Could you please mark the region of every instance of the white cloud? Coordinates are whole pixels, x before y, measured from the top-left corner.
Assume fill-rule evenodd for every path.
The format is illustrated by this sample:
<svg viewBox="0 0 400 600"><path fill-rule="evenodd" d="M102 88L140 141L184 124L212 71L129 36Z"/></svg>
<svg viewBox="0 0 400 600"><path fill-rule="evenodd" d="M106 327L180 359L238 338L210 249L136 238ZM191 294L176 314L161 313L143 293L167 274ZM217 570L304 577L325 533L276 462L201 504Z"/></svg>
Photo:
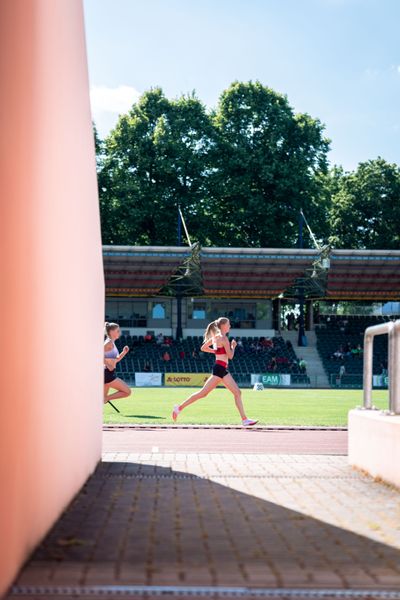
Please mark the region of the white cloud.
<svg viewBox="0 0 400 600"><path fill-rule="evenodd" d="M396 74L394 75L400 74L400 65L392 64L389 66L382 66L378 68L376 67L366 67L363 71L363 75L365 79L370 80L374 80L378 78L385 78L391 74Z"/></svg>
<svg viewBox="0 0 400 600"><path fill-rule="evenodd" d="M131 108L132 104L138 100L140 93L134 87L123 85L113 88L105 86L97 86L93 85L90 90L90 96L93 115L100 112L109 112L118 114L126 112Z"/></svg>
<svg viewBox="0 0 400 600"><path fill-rule="evenodd" d="M127 112L138 99L141 93L133 87L125 85L120 85L114 88L105 86L92 85L90 89L90 99L93 119L99 131L100 135L106 135L111 128L115 125L119 114Z"/></svg>

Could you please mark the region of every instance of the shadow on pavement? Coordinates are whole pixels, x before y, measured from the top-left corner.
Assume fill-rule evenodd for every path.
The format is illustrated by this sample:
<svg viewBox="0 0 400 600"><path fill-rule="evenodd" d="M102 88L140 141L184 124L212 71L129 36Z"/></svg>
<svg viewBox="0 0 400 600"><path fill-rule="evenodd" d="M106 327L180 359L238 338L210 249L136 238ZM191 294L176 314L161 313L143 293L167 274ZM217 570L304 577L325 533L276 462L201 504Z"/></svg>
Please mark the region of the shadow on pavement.
<svg viewBox="0 0 400 600"><path fill-rule="evenodd" d="M22 570L16 585L49 586L76 585L199 585L301 588L345 588L398 589L400 585L400 551L395 548L337 527L269 501L263 500L208 479L163 467L125 462L102 462Z"/></svg>

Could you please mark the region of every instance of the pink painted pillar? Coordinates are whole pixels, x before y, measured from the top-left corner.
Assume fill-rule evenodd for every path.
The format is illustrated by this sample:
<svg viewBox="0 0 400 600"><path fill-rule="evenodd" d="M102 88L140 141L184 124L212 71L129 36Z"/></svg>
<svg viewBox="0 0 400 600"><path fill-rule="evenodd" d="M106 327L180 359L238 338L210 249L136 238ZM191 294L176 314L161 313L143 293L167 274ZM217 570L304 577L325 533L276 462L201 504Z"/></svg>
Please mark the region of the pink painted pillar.
<svg viewBox="0 0 400 600"><path fill-rule="evenodd" d="M0 445L0 596L12 580L22 563L94 469L101 451L102 391L102 330L104 290L94 148L91 121L82 5L81 0L3 0L0 4L0 291Z"/></svg>

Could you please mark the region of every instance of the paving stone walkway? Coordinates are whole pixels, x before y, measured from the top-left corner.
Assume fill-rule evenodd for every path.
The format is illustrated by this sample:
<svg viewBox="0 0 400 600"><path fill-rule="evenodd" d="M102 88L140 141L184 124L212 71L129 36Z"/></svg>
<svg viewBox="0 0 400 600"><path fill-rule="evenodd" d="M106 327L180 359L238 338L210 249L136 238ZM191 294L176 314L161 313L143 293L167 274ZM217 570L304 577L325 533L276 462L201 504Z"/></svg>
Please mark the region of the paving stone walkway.
<svg viewBox="0 0 400 600"><path fill-rule="evenodd" d="M31 598L69 597L112 598L116 596L192 598L196 595L216 598L216 588L230 587L235 591L223 593L225 598L252 597L252 592L275 598L326 598L331 597L400 598L400 492L353 470L348 466L346 456L325 454L246 452L121 452L115 438L113 451L110 440L106 441L103 461L23 569L9 598L22 599L29 592ZM252 434L259 448L266 448L261 434ZM200 586L212 586L208 594ZM143 585L147 586L144 596L140 590Z"/></svg>

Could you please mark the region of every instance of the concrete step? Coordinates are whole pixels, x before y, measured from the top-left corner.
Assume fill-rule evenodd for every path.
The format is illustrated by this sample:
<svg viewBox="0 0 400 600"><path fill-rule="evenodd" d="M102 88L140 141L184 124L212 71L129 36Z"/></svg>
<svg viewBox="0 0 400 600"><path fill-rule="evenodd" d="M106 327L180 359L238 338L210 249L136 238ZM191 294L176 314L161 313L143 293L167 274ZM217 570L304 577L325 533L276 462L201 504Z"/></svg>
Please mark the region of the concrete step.
<svg viewBox="0 0 400 600"><path fill-rule="evenodd" d="M282 338L286 341L289 340L292 344L294 350L298 358L303 358L307 364L307 373L310 378L311 384L314 387L319 387L324 388L329 387L329 379L326 373L316 346L316 336L315 331L307 331L306 334L308 346L298 347L298 331L294 330L295 331L281 331Z"/></svg>
<svg viewBox="0 0 400 600"><path fill-rule="evenodd" d="M293 346L297 346L298 338L298 330L282 330L280 333L284 340L290 340ZM315 347L317 340L316 336L315 331L306 331L306 335L308 346L306 347Z"/></svg>

